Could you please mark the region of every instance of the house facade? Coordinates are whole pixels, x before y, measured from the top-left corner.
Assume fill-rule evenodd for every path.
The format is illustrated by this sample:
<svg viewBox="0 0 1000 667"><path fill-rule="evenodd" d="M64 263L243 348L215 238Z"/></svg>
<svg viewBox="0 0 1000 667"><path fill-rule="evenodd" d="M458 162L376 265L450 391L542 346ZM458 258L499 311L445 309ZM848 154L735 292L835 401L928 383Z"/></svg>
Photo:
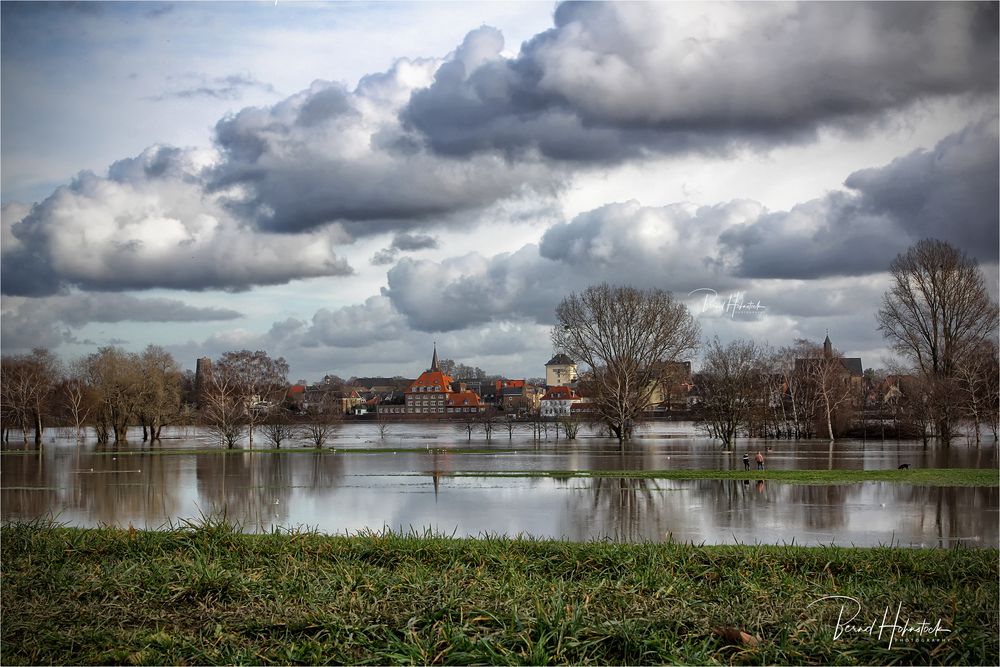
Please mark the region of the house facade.
<svg viewBox="0 0 1000 667"><path fill-rule="evenodd" d="M454 382L453 378L441 371L435 345L431 366L412 382L403 394L403 403L378 403L377 408L378 414L417 416L437 416L442 417L450 414L467 413L479 413L485 409L478 395L461 384Z"/></svg>
<svg viewBox="0 0 1000 667"><path fill-rule="evenodd" d="M545 365L546 373L546 387L567 386L575 382L578 376L576 363L567 355L563 353L558 353L551 358Z"/></svg>
<svg viewBox="0 0 1000 667"><path fill-rule="evenodd" d="M565 416L569 416L573 409L573 405L579 403L581 399L574 390L566 386L549 387L540 400L540 406L539 413L542 418L552 418Z"/></svg>

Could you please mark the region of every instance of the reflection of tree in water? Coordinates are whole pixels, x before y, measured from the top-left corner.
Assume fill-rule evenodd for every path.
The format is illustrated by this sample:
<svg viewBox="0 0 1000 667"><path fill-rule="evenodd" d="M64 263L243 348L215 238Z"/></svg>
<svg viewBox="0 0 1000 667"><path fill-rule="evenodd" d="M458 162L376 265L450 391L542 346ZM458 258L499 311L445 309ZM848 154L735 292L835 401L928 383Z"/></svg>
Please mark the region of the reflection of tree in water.
<svg viewBox="0 0 1000 667"><path fill-rule="evenodd" d="M625 541L659 540L664 538L668 529L664 509L669 506L664 503L659 481L654 479L597 477L585 480L567 481L570 485L578 481L583 481L586 486L571 491L568 514L569 522L567 536L575 540L610 538Z"/></svg>
<svg viewBox="0 0 1000 667"><path fill-rule="evenodd" d="M58 497L56 473L57 466L46 457L46 448L42 446L35 451L4 455L2 459L2 491L0 491L0 505L4 520L19 518L29 519L42 516L58 507Z"/></svg>
<svg viewBox="0 0 1000 667"><path fill-rule="evenodd" d="M906 485L893 490L899 497L900 503L916 509L916 530L912 533L922 535L929 540L936 540L935 546L944 547L953 546L957 541L966 542L971 545L996 545L998 538L998 526L995 519L1000 491L997 487L924 487Z"/></svg>
<svg viewBox="0 0 1000 667"><path fill-rule="evenodd" d="M689 504L698 507L697 511L720 528L738 533L749 530L754 531L759 524L778 523L801 526L805 529L826 531L842 527L847 523L846 506L849 499L857 496L858 488L851 486L821 486L781 484L763 480L696 480L683 483L689 499L698 501Z"/></svg>
<svg viewBox="0 0 1000 667"><path fill-rule="evenodd" d="M177 514L180 504L178 493L181 489L180 477L181 462L174 456L125 453L130 449L123 446L116 450L99 449L93 454L82 455L70 466L68 506L85 512L94 522L122 526L132 522L154 528L160 527Z"/></svg>
<svg viewBox="0 0 1000 667"><path fill-rule="evenodd" d="M323 496L333 493L339 484L343 476L343 457L318 451L309 456L309 467L308 486L314 495Z"/></svg>
<svg viewBox="0 0 1000 667"><path fill-rule="evenodd" d="M685 485L690 497L700 500L702 507L699 511L708 513L715 518L715 522L721 527L737 526L743 528L747 518L741 513L755 503L760 495L769 491L766 485L759 489L757 484L748 480L695 480Z"/></svg>
<svg viewBox="0 0 1000 667"><path fill-rule="evenodd" d="M229 520L239 522L247 529L266 529L272 525L287 525L288 505L292 490L291 464L287 461L289 455L249 452L201 454L196 458L199 504L204 513L215 517L224 516Z"/></svg>

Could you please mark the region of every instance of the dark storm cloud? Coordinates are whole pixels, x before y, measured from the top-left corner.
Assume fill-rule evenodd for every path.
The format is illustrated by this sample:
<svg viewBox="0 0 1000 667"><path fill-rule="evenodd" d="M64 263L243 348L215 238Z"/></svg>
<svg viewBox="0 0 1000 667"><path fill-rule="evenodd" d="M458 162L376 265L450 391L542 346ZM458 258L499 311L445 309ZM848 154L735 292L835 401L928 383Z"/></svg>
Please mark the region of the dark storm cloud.
<svg viewBox="0 0 1000 667"><path fill-rule="evenodd" d="M995 261L1000 243L1000 162L998 158L998 119L993 118L968 127L960 132L945 138L932 150L919 150L895 160L886 167L857 171L846 178L845 185L861 195L860 207L866 212L890 216L914 239L933 237L944 239L983 261Z"/></svg>
<svg viewBox="0 0 1000 667"><path fill-rule="evenodd" d="M176 299L158 298L139 298L126 295L113 295L89 294L54 299L59 317L65 323L72 326L81 326L90 322L114 323L119 322L190 322L230 320L244 317L241 313L232 309L212 307L194 307Z"/></svg>
<svg viewBox="0 0 1000 667"><path fill-rule="evenodd" d="M379 250L369 261L374 265L386 265L394 263L401 252L405 252L438 248L440 244L436 238L425 234L413 234L404 233L395 235L389 247Z"/></svg>
<svg viewBox="0 0 1000 667"><path fill-rule="evenodd" d="M395 235L390 246L394 249L402 251L413 251L418 250L439 248L439 241L434 237L424 234L412 234L404 233Z"/></svg>
<svg viewBox="0 0 1000 667"><path fill-rule="evenodd" d="M378 266L383 266L395 263L399 252L392 248L383 248L375 253L370 260L371 264Z"/></svg>
<svg viewBox="0 0 1000 667"><path fill-rule="evenodd" d="M3 307L2 346L6 349L28 349L39 346L55 347L64 342L79 342L70 331L90 323L147 322L152 323L221 321L241 318L242 314L231 309L194 307L176 299L156 298L143 299L125 295L93 294L76 294L37 299L4 299Z"/></svg>
<svg viewBox="0 0 1000 667"><path fill-rule="evenodd" d="M885 286L870 282L913 242L930 235L950 242L995 267L998 242L998 195L997 120L993 118L973 125L940 141L932 150L917 151L880 168L855 172L846 180L849 188L783 211L768 211L757 202L742 199L703 208L685 204L646 208L635 201L607 205L549 227L538 246L527 245L517 252L486 257L476 254L435 262L404 259L389 271L386 295L412 328L428 332L457 330L490 321L523 319L550 323L555 306L565 295L601 281L667 289L681 295L703 287L727 294L757 289L746 298L763 298L776 305L774 313L798 317L823 317L852 312L851 296L881 294ZM840 276L873 276L866 280L837 281Z"/></svg>
<svg viewBox="0 0 1000 667"><path fill-rule="evenodd" d="M400 126L397 113L415 86L412 80L429 80L433 62L399 60L388 73L363 79L354 92L328 82L316 82L308 89L268 108L248 108L221 120L215 128L215 140L223 159L207 176L209 189L226 194L230 210L265 230L296 233L338 222L353 237L410 229L415 225L447 223L457 212L476 210L500 200L555 188L560 175L536 162L511 163L494 154L455 159L434 155L422 147L419 138Z"/></svg>
<svg viewBox="0 0 1000 667"><path fill-rule="evenodd" d="M932 150L918 150L883 167L861 170L850 175L845 182L849 192L839 192L796 206L790 211L769 213L752 222L734 226L721 234L719 240L733 258L738 258L735 275L756 278L811 278L842 275L862 275L885 271L894 257L916 241L928 237L941 238L984 262L995 262L1000 238L1000 163L997 156L998 130L996 117L971 125L939 142Z"/></svg>
<svg viewBox="0 0 1000 667"><path fill-rule="evenodd" d="M985 95L992 100L997 90L997 4L991 3L750 3L697 5L703 20L692 20L690 6L680 3L565 3L556 10L554 28L526 42L515 60L500 59L502 40L485 29L471 33L452 59L437 71L432 87L415 92L402 117L423 133L434 150L445 155L467 155L498 150L510 156L539 152L552 160L614 162L655 153L722 150L745 145L767 146L811 139L820 128L833 127L859 132L891 111L904 109L916 101L948 95Z"/></svg>

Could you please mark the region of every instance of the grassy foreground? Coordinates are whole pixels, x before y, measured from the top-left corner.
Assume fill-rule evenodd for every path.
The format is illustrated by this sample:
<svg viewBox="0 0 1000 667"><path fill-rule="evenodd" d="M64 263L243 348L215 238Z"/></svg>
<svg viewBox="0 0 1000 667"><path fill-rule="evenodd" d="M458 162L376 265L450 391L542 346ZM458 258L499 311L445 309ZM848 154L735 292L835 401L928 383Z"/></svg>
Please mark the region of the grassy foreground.
<svg viewBox="0 0 1000 667"><path fill-rule="evenodd" d="M378 534L334 538L310 533L240 534L225 524L209 523L156 532L109 529L87 530L17 523L2 527L2 622L0 664L95 663L193 664L249 663L498 664L806 663L817 664L998 664L998 550L913 550L659 544L572 543L486 537L476 540ZM864 607L855 622L880 624L885 608L901 608L899 624L926 622L950 630L915 642L911 632L889 643L889 633L850 631L834 639L841 600L814 601L829 595L851 596Z"/></svg>

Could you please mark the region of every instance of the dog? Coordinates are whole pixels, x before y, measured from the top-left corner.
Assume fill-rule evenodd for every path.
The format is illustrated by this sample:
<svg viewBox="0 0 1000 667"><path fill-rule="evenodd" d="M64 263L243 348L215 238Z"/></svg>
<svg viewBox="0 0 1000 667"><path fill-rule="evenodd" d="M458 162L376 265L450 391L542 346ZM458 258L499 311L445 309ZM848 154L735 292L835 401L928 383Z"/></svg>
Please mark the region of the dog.
<svg viewBox="0 0 1000 667"><path fill-rule="evenodd" d="M910 468L910 464L906 463L904 463L899 465L897 469L899 470L908 469Z"/></svg>

